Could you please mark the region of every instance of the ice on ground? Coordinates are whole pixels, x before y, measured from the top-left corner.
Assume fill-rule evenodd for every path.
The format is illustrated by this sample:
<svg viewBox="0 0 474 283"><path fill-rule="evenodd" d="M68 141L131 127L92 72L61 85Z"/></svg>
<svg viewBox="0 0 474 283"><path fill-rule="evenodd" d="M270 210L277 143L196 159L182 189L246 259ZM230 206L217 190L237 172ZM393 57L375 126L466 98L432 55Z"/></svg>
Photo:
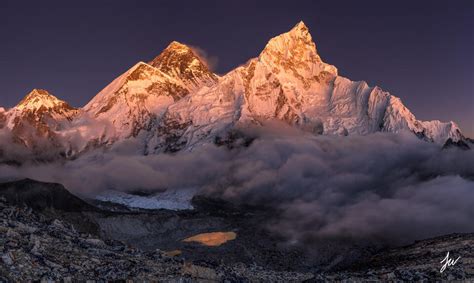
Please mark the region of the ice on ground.
<svg viewBox="0 0 474 283"><path fill-rule="evenodd" d="M171 190L147 196L142 196L119 191L109 190L104 192L96 197L97 200L121 204L131 208L154 209L183 210L195 209L194 208L191 203L191 201L197 190L190 188L185 189Z"/></svg>

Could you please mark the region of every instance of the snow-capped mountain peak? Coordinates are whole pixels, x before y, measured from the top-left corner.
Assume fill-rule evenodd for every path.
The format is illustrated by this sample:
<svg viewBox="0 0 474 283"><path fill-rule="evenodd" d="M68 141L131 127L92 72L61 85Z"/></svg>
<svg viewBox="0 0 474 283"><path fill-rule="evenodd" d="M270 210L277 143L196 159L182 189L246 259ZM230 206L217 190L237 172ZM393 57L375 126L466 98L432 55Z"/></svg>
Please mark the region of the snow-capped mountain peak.
<svg viewBox="0 0 474 283"><path fill-rule="evenodd" d="M305 45L309 48L313 49L313 51L316 51L314 42L308 28L303 21L298 22L291 30L285 33L279 35L269 40L269 41L265 49L270 48L277 48L281 50L288 49L288 45L292 44L296 44Z"/></svg>
<svg viewBox="0 0 474 283"><path fill-rule="evenodd" d="M179 53L186 53L192 50L191 49L191 48L185 44L181 43L177 41L172 41L165 49L164 51L167 51Z"/></svg>
<svg viewBox="0 0 474 283"><path fill-rule="evenodd" d="M163 52L152 60L149 64L175 79L182 81L187 87L189 89L195 90L203 86L211 86L217 82L218 78L209 68L206 62L193 48L173 40Z"/></svg>
<svg viewBox="0 0 474 283"><path fill-rule="evenodd" d="M45 90L41 89L34 89L23 98L19 104L4 113L0 113L0 128L5 128L10 131L12 142L22 144L31 149L45 154L49 151L54 151L58 150L63 142L60 132L68 128L76 117L80 111L64 101L59 99Z"/></svg>
<svg viewBox="0 0 474 283"><path fill-rule="evenodd" d="M310 33L309 35L309 30L308 28L302 20L301 20L294 26L292 30L289 31L292 33L298 33L302 35L300 36L309 37L307 36L311 37Z"/></svg>
<svg viewBox="0 0 474 283"><path fill-rule="evenodd" d="M37 111L41 109L56 112L71 111L75 109L65 102L59 99L47 91L43 89L33 89L30 93L25 96L15 108L19 110L24 110Z"/></svg>
<svg viewBox="0 0 474 283"><path fill-rule="evenodd" d="M297 77L307 77L316 76L323 71L337 77L337 69L333 66L324 63L317 52L316 46L306 25L301 20L297 25L292 28L289 32L276 36L269 41L259 56L259 60L269 65L274 68L282 68L289 73Z"/></svg>

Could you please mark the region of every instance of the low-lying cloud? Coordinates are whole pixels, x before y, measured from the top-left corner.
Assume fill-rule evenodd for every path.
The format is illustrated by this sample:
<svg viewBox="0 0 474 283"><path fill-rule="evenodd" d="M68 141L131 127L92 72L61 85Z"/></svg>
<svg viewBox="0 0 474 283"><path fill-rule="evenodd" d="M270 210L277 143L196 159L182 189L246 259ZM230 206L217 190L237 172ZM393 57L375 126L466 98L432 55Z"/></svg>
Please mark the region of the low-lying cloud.
<svg viewBox="0 0 474 283"><path fill-rule="evenodd" d="M271 220L268 224L269 229L284 236L292 242L303 242L318 238L344 237L381 239L401 243L437 235L458 232L474 232L474 154L474 150L464 151L456 149L442 150L439 145L423 142L408 133L395 134L379 133L366 136L333 137L325 136L314 136L278 125L264 130L254 130L251 134L259 137L249 146L231 150L211 145L200 147L191 152L183 152L173 155L138 156L134 152L135 145L133 141L117 146L108 153L89 153L76 160L60 164L26 165L20 167L0 165L0 179L7 179L24 177L62 183L70 190L81 195L92 196L104 190L149 190L153 191L194 187L199 189L200 193L238 203L269 206L280 211L279 217Z"/></svg>

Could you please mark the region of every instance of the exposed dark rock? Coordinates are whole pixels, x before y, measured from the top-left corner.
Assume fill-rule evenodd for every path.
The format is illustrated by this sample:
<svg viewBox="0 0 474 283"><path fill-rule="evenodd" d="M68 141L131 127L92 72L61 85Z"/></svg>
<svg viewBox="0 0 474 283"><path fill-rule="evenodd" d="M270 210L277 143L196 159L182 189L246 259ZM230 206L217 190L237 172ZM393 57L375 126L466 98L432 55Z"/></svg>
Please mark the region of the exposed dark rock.
<svg viewBox="0 0 474 283"><path fill-rule="evenodd" d="M241 131L237 130L234 129L225 133L223 136L216 136L214 139L214 144L218 146L225 146L229 149L239 148L244 147L248 147L255 141L256 137L250 136L245 134Z"/></svg>
<svg viewBox="0 0 474 283"><path fill-rule="evenodd" d="M453 141L450 137L445 143L442 148L445 149L454 148L458 148L464 150L469 150L470 148L470 147L466 142L462 140L457 141Z"/></svg>
<svg viewBox="0 0 474 283"><path fill-rule="evenodd" d="M64 188L61 184L39 182L28 178L23 180L10 182L0 184L0 196L4 198L9 204L21 206L25 205L39 212L41 212L46 216L51 219L59 218L72 224L78 231L95 234L99 234L99 228L93 219L85 213L99 212L100 210L72 194Z"/></svg>
<svg viewBox="0 0 474 283"><path fill-rule="evenodd" d="M67 212L97 211L98 209L68 192L61 184L51 183L44 183L29 179L25 179L23 180L5 183L0 184L0 195L4 197L10 203L18 205L25 204L30 207L37 210L55 209Z"/></svg>

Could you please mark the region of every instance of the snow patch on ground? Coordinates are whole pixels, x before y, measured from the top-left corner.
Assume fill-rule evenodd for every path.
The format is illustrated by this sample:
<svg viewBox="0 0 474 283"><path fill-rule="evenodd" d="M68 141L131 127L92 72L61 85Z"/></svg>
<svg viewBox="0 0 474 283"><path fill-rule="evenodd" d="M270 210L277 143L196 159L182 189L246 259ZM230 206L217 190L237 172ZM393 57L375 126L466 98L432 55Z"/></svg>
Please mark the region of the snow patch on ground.
<svg viewBox="0 0 474 283"><path fill-rule="evenodd" d="M180 189L176 190L168 190L164 192L155 194L148 196L141 196L123 192L111 190L106 191L96 197L97 200L121 204L131 208L154 209L183 210L195 209L194 208L191 203L191 201L196 192L196 189Z"/></svg>

